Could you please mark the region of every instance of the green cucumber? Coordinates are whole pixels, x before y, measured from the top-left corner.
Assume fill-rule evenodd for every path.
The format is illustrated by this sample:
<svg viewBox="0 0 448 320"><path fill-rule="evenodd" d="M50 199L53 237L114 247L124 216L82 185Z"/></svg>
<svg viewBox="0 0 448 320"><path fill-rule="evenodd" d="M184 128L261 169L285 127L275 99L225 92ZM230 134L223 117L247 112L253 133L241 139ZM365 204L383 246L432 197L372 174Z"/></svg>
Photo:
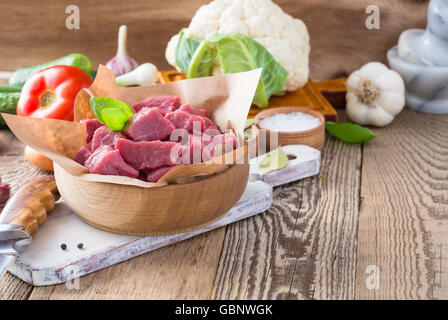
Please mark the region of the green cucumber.
<svg viewBox="0 0 448 320"><path fill-rule="evenodd" d="M17 69L9 80L9 86L15 86L22 87L25 83L32 75L41 70L51 66L60 65L68 65L76 67L84 71L90 75L92 72L92 65L90 60L87 56L77 53L73 53L58 59L39 65L25 67Z"/></svg>
<svg viewBox="0 0 448 320"><path fill-rule="evenodd" d="M4 93L17 92L21 92L22 87L10 86L0 86L0 93Z"/></svg>
<svg viewBox="0 0 448 320"><path fill-rule="evenodd" d="M16 109L18 101L20 96L20 92L0 92L0 113L16 114ZM6 124L2 116L0 114L0 128L6 126Z"/></svg>

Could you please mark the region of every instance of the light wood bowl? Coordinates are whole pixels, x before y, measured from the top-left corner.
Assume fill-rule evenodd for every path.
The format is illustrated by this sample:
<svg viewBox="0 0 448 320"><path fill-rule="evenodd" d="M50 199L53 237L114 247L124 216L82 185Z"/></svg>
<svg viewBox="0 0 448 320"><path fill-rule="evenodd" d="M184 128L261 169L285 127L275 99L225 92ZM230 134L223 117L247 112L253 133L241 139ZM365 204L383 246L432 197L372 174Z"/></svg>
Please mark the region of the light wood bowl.
<svg viewBox="0 0 448 320"><path fill-rule="evenodd" d="M233 165L221 173L189 183L164 186L165 187L146 188L107 183L87 181L75 176L71 175L55 163L54 167L56 182L60 193L70 208L79 215L81 219L93 226L103 230L122 234L146 236L154 236L180 233L195 230L208 225L222 218L234 205L241 197L246 187L249 173L249 164L243 164Z"/></svg>
<svg viewBox="0 0 448 320"><path fill-rule="evenodd" d="M266 140L267 150L276 148L278 146L271 146L270 143L271 130L264 128L259 124L262 119L272 116L278 113L287 113L300 112L308 114L317 118L320 120L321 124L315 128L309 130L294 132L289 132L275 131L278 135L278 145L282 146L286 145L299 144L307 145L320 150L323 148L325 141L325 117L318 111L305 107L277 107L279 108L267 109L257 114L255 118L257 121L257 127L260 129L266 130Z"/></svg>

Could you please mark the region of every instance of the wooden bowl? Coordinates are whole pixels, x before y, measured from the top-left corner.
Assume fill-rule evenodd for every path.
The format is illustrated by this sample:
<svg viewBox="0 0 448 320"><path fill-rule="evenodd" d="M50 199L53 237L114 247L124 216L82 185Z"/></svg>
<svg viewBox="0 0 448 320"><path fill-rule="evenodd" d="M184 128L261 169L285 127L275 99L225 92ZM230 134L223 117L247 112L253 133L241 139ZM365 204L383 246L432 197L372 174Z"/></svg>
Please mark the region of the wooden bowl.
<svg viewBox="0 0 448 320"><path fill-rule="evenodd" d="M107 183L87 181L75 176L71 175L55 163L54 167L56 182L60 193L69 207L79 215L84 221L93 226L103 230L122 234L148 236L165 235L185 232L195 230L208 225L222 218L234 205L241 197L246 187L249 173L249 164L234 165L222 172L193 182L152 188L146 188Z"/></svg>
<svg viewBox="0 0 448 320"><path fill-rule="evenodd" d="M266 140L267 150L276 148L278 146L271 146L270 142L271 130L264 128L259 124L262 119L272 116L278 113L287 113L300 112L308 114L319 119L321 123L319 126L305 131L289 132L275 131L278 136L278 145L282 146L286 145L299 144L307 145L317 149L321 150L325 142L325 118L320 112L306 107L280 107L276 108L268 109L257 114L255 118L257 121L257 127L266 131Z"/></svg>

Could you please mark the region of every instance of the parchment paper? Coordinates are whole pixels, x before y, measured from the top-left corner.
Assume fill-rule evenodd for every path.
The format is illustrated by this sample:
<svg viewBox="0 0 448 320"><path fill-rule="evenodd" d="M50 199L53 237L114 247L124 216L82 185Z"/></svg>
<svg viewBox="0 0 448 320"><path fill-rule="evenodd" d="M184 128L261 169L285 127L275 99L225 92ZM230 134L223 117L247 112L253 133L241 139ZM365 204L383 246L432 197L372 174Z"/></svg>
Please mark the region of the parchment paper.
<svg viewBox="0 0 448 320"><path fill-rule="evenodd" d="M244 126L261 73L261 69L253 70L248 72L184 80L170 83L150 86L125 88L117 86L113 72L101 64L94 82L88 90L81 90L78 94L75 101L75 122L59 120L24 117L1 113L7 124L14 134L25 144L50 158L70 174L78 176L86 180L144 187L157 187L188 180L194 177L214 174L227 168L228 164L210 162L188 165L182 165L174 167L156 183L150 183L128 177L105 175L89 174L86 168L72 160L80 146L85 145L86 125L78 122L82 119L93 118L93 113L90 108L90 93L98 97L104 96L118 99L130 105L148 98L169 95L179 96L182 103L187 103L196 108L207 109L210 117L222 130L233 129L239 141L243 141ZM238 154L244 154L240 146L238 150L233 151L232 156L235 160Z"/></svg>

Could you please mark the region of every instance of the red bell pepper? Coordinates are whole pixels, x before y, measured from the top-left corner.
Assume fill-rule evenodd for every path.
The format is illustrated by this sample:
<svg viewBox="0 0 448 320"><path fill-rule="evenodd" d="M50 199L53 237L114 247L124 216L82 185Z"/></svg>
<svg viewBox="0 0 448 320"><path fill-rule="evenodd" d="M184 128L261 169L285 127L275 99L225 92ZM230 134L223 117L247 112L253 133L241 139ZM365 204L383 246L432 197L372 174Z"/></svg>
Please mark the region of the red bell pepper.
<svg viewBox="0 0 448 320"><path fill-rule="evenodd" d="M74 101L77 94L81 89L90 87L92 83L91 77L82 70L72 66L60 65L56 65L42 70L33 75L25 84L22 90L17 107L17 115L41 118L50 118L64 120L73 121L74 117Z"/></svg>

